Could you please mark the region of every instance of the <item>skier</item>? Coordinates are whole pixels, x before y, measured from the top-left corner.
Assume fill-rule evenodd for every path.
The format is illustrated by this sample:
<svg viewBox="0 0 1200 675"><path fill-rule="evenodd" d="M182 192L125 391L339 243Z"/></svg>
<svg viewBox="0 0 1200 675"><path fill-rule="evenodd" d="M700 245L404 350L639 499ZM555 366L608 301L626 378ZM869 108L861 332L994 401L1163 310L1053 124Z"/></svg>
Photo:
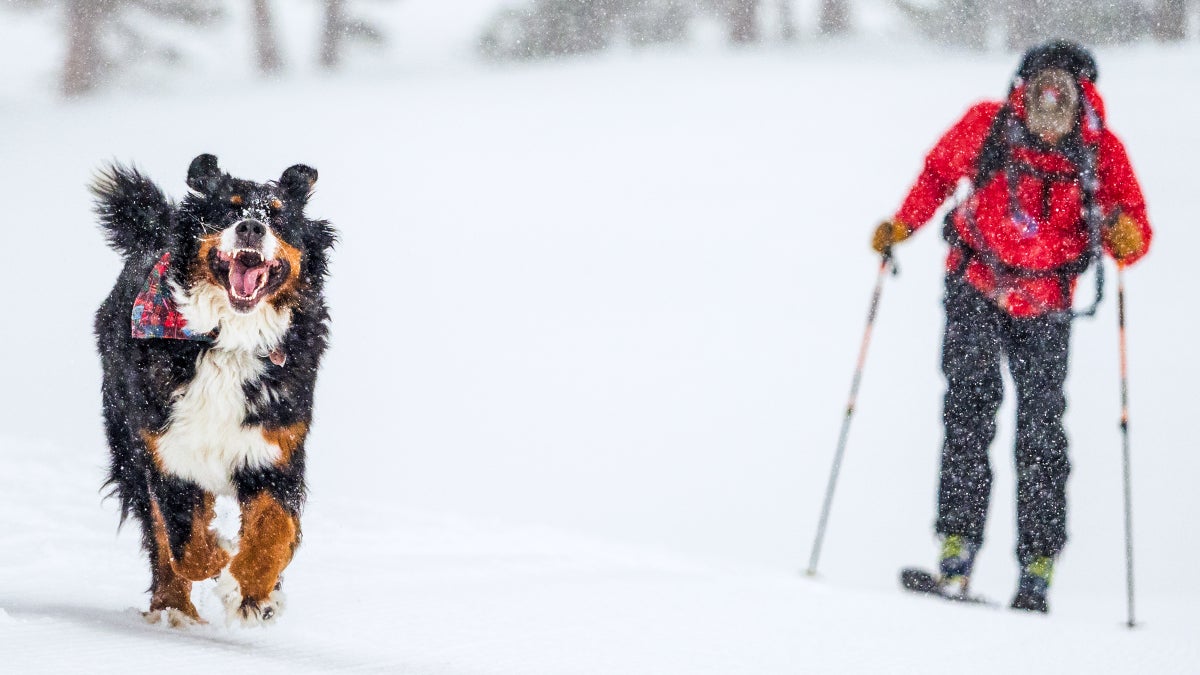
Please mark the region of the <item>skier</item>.
<svg viewBox="0 0 1200 675"><path fill-rule="evenodd" d="M894 217L878 226L871 241L874 250L884 255L928 221L963 181L959 201L946 217L944 235L951 247L946 264L942 368L947 381L943 413L944 431L936 528L942 542L938 572L927 589L904 579L908 587L964 599L976 553L982 543L992 478L988 454L1002 397L1001 354L1005 355L1017 395L1016 463L1019 582L1011 608L1044 612L1055 561L1066 541L1066 482L1070 468L1063 422L1073 292L1078 276L1096 259L1091 233L1098 229L1101 246L1121 265L1130 265L1146 254L1152 237L1143 197L1121 142L1107 129L1102 101L1096 89L1097 70L1093 55L1075 43L1055 40L1025 52L1006 101L978 103L940 139L926 159L924 169Z"/></svg>

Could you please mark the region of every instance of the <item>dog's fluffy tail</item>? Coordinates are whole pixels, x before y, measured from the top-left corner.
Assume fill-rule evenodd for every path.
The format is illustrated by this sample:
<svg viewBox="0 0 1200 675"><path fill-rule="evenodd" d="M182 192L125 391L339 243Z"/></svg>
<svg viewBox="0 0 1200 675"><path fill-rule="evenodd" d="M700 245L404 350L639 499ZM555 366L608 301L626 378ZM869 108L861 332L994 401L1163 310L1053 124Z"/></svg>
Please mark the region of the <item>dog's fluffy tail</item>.
<svg viewBox="0 0 1200 675"><path fill-rule="evenodd" d="M98 174L90 188L96 199L95 209L110 246L126 256L139 252L157 250L165 247L170 229L172 213L172 205L157 186L135 169L113 164Z"/></svg>

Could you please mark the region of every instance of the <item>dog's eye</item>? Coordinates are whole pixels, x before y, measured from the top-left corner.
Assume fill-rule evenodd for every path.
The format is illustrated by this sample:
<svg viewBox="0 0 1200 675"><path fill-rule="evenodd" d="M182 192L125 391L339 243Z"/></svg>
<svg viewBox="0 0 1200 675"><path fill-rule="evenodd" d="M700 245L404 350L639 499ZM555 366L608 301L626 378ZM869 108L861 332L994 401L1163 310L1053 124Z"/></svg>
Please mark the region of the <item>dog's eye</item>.
<svg viewBox="0 0 1200 675"><path fill-rule="evenodd" d="M269 206L272 211L278 211L283 208L283 204L281 200L277 198L274 198L269 202Z"/></svg>
<svg viewBox="0 0 1200 675"><path fill-rule="evenodd" d="M233 195L229 200L232 205L236 206L240 206L244 203L244 198L240 195Z"/></svg>

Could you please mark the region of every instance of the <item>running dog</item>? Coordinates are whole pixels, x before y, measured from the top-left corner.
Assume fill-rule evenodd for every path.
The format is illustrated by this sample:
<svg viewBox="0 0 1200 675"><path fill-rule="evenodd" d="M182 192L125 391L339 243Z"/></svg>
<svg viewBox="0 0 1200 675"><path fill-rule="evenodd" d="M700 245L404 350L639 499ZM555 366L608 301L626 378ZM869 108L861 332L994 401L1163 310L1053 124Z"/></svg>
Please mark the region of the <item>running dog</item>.
<svg viewBox="0 0 1200 675"><path fill-rule="evenodd" d="M107 484L120 502L122 524L130 515L139 523L152 574L148 621L167 620L173 627L202 621L190 598L192 582L216 577L229 622L253 625L274 622L284 606L279 579L300 541L300 513L305 497L305 440L312 422L314 389L319 362L326 347L329 316L323 296L329 253L337 237L329 223L304 215L318 172L302 164L288 168L277 182L260 183L233 178L219 168L216 156L205 154L192 160L186 180L191 192L178 205L166 198L158 186L136 170L113 164L100 174L92 185L98 217L110 245L124 257L124 266L113 289L95 315L95 335L103 369L103 417L112 459ZM221 540L210 527L218 494L237 498L242 526L237 544Z"/></svg>

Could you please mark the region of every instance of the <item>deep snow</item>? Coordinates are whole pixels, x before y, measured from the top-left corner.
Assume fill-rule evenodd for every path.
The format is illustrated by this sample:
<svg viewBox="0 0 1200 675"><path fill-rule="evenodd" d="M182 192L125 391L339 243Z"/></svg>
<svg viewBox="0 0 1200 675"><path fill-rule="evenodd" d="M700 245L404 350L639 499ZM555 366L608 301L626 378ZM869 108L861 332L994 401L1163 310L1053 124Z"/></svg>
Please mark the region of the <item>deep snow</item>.
<svg viewBox="0 0 1200 675"><path fill-rule="evenodd" d="M933 226L899 251L902 276L888 282L817 582L802 578L876 265L865 245L872 225L894 209L936 135L976 98L1001 95L1015 59L877 45L804 45L729 52L711 49L609 55L519 68L473 65L467 52L363 68L340 80L301 74L272 84L195 72L188 83L61 106L7 89L0 101L0 185L4 186L6 320L0 329L0 668L6 672L159 668L283 671L374 670L417 673L1194 672L1197 667L1196 476L1193 253L1199 246L1190 158L1200 152L1200 131L1193 122L1200 58L1197 47L1103 49L1100 87L1145 188L1158 235L1154 253L1128 273L1139 630L1125 631L1114 301L1075 331L1068 425L1073 443L1071 542L1059 566L1048 620L906 597L894 588L899 566L930 561L939 423L939 276L943 247ZM233 173L264 180L301 161L322 172L311 213L332 219L343 233L330 287L335 340L319 386L303 547L286 575L291 604L278 627L265 631L145 627L136 613L149 577L132 527L115 536L115 504L99 500L105 459L90 322L119 265L94 226L84 185L106 159L133 161L179 196L188 160L213 151ZM998 480L975 589L1004 602L1013 589L1012 409L1006 405L993 455Z"/></svg>

